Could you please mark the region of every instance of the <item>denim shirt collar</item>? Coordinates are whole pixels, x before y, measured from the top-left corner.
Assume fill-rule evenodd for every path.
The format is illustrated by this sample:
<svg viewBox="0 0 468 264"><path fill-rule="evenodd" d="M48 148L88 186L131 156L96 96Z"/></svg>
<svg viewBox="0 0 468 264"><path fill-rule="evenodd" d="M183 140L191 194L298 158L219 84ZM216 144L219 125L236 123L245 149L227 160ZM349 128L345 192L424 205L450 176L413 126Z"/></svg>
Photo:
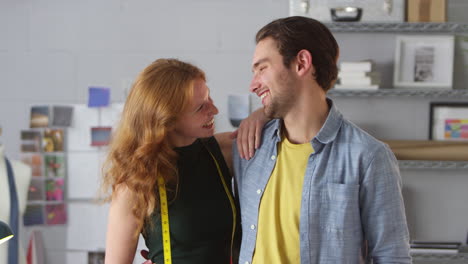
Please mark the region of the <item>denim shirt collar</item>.
<svg viewBox="0 0 468 264"><path fill-rule="evenodd" d="M327 98L327 103L330 109L326 120L324 124L316 136L312 139L311 143L315 151L321 148L321 146L329 143L333 141L336 137L343 121L343 117L336 107L331 99ZM281 131L283 120L281 119L274 119L272 126L273 128L268 136L274 139L278 142L281 141Z"/></svg>

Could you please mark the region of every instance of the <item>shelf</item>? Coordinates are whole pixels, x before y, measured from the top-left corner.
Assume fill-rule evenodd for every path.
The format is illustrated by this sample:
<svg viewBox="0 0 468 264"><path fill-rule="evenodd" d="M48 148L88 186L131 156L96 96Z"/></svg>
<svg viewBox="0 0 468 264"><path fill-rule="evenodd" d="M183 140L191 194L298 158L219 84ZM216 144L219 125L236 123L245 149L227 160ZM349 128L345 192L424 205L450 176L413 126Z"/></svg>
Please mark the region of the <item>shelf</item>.
<svg viewBox="0 0 468 264"><path fill-rule="evenodd" d="M399 165L400 169L468 169L468 161L425 161L405 160L399 160Z"/></svg>
<svg viewBox="0 0 468 264"><path fill-rule="evenodd" d="M468 33L468 24L450 23L410 23L406 22L398 23L393 22L387 23L343 22L335 22L331 23L324 23L332 32L383 32L381 33L389 32L393 32L402 33L406 32L417 33Z"/></svg>
<svg viewBox="0 0 468 264"><path fill-rule="evenodd" d="M334 89L330 89L328 93L330 96L341 97L402 97L408 97L431 98L454 98L461 99L465 98L468 99L468 89L415 89L390 89L386 89L368 90Z"/></svg>
<svg viewBox="0 0 468 264"><path fill-rule="evenodd" d="M412 254L414 264L433 264L431 263L438 264L442 263L447 264L466 264L468 260L468 253L459 253L457 254Z"/></svg>

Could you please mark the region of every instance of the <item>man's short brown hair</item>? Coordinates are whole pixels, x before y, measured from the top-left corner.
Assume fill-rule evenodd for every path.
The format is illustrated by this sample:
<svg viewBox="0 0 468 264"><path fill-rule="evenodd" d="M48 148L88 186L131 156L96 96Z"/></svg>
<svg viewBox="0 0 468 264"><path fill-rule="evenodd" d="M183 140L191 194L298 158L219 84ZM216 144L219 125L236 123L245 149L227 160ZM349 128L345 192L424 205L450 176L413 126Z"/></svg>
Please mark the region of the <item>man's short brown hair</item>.
<svg viewBox="0 0 468 264"><path fill-rule="evenodd" d="M312 56L312 63L315 69L315 78L318 84L326 91L330 90L333 81L337 79L338 72L337 63L339 48L335 38L327 27L318 21L311 18L296 16L278 19L271 22L258 31L256 38L256 44L266 38L270 37L276 42L279 52L283 57L283 63L288 69L292 61L297 55L299 51L304 49L309 51Z"/></svg>

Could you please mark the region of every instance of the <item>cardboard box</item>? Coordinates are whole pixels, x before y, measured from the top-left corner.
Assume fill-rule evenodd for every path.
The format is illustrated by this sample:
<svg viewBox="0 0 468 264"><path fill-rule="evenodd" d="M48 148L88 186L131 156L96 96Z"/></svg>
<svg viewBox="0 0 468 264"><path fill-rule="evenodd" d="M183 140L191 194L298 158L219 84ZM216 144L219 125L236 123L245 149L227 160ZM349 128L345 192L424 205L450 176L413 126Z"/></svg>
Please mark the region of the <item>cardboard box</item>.
<svg viewBox="0 0 468 264"><path fill-rule="evenodd" d="M407 0L407 22L446 22L446 0Z"/></svg>

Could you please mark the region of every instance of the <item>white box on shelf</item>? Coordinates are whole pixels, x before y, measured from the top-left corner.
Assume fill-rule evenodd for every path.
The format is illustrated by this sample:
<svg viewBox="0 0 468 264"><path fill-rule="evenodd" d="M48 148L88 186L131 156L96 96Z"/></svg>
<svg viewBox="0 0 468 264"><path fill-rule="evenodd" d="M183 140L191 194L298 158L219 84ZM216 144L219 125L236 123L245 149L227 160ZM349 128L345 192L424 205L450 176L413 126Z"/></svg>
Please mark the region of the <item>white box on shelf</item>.
<svg viewBox="0 0 468 264"><path fill-rule="evenodd" d="M340 73L342 74L360 72L365 72L363 73L371 72L374 66L374 62L370 60L366 60L362 61L344 61L340 63Z"/></svg>

